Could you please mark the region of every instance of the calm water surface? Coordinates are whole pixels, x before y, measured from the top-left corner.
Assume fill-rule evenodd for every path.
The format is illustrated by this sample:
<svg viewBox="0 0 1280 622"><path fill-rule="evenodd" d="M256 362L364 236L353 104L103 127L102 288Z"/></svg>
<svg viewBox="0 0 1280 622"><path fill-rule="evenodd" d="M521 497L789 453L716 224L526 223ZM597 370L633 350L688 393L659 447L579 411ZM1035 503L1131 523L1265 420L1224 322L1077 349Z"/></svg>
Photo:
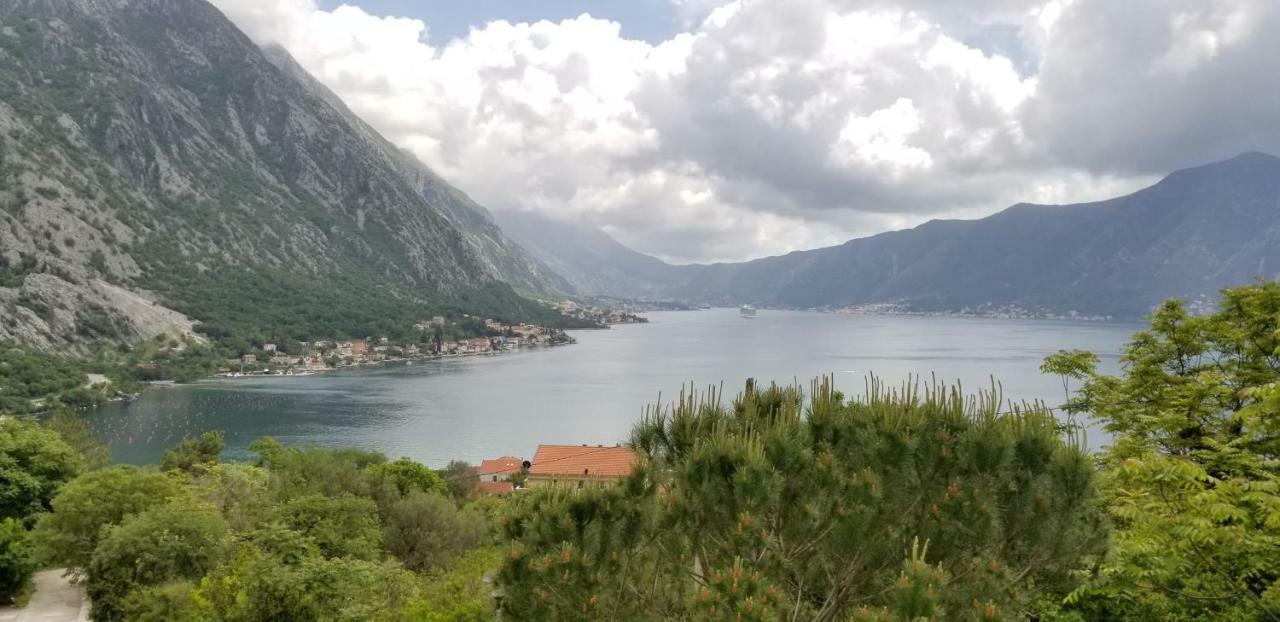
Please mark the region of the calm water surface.
<svg viewBox="0 0 1280 622"><path fill-rule="evenodd" d="M1002 384L1005 399L1062 401L1060 380L1037 372L1042 357L1063 348L1089 349L1102 356L1104 369L1115 370L1120 348L1140 326L1046 321L841 315L763 310L755 320L740 319L735 309L651 313L651 323L576 333L578 345L503 355L338 372L310 377L233 379L150 390L134 403L109 405L90 414L92 424L108 438L117 462L155 463L163 452L186 435L219 428L225 432L230 458L247 458L246 445L267 435L289 444L316 446L359 446L442 466L451 458L475 461L504 454L531 457L538 442L608 444L625 440L646 405L667 399L692 382L700 388L723 382L727 392L735 392L747 377L789 383L834 373L837 387L850 394L863 393L868 372L895 383L913 375L961 382L969 390L990 386L992 376ZM1106 442L1100 433L1092 432L1091 446Z"/></svg>

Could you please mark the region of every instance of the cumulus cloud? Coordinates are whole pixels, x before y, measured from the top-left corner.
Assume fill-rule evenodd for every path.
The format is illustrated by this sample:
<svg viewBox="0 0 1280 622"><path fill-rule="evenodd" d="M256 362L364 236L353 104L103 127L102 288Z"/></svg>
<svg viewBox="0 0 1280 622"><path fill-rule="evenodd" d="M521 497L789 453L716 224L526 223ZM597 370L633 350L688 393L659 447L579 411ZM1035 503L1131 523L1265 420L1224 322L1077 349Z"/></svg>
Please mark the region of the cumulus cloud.
<svg viewBox="0 0 1280 622"><path fill-rule="evenodd" d="M1058 16L1047 39L1037 97L1029 106L1024 120L1030 137L1061 165L1094 171L1153 173L1200 162L1226 158L1247 150L1275 151L1280 145L1280 48L1280 4L1272 0L1127 0L1121 4L1102 0L1078 0Z"/></svg>
<svg viewBox="0 0 1280 622"><path fill-rule="evenodd" d="M631 246L675 261L734 260L824 245L942 217L986 215L1017 201L1064 202L1106 197L1149 183L1158 173L1246 150L1280 147L1276 73L1280 46L1267 36L1279 24L1280 4L1269 0L1037 0L671 0L688 29L657 45L623 38L619 24L586 16L554 23L491 22L454 41L433 41L429 25L414 19L373 16L352 5L324 11L311 0L213 0L258 43L278 43L370 123L491 209L525 209L600 226Z"/></svg>

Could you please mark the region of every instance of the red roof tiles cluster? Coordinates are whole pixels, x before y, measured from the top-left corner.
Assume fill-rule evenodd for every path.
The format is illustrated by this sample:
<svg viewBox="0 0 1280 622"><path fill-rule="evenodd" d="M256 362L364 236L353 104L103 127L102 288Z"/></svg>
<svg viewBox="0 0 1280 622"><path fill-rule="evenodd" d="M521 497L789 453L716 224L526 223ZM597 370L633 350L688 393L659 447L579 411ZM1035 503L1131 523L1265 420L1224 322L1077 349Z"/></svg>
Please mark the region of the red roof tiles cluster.
<svg viewBox="0 0 1280 622"><path fill-rule="evenodd" d="M583 476L622 477L630 474L636 460L635 454L629 447L574 445L539 445L529 472L530 476Z"/></svg>
<svg viewBox="0 0 1280 622"><path fill-rule="evenodd" d="M520 471L523 465L523 461L519 458L508 456L504 456L496 459L483 460L479 466L477 472L482 478L493 475L511 475Z"/></svg>
<svg viewBox="0 0 1280 622"><path fill-rule="evenodd" d="M483 494L497 495L508 494L514 491L513 482L504 480L505 481L483 481L477 482L476 490Z"/></svg>

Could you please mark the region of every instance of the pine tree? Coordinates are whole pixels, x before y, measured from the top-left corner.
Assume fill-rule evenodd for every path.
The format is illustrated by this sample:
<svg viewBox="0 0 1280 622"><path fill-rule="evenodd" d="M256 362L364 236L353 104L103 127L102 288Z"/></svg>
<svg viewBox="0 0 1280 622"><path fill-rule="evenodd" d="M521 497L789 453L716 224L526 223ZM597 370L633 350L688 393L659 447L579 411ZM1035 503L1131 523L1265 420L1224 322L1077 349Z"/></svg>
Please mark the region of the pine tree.
<svg viewBox="0 0 1280 622"><path fill-rule="evenodd" d="M1093 468L1078 438L1064 435L1050 411L1039 404L1004 409L995 391L965 398L957 388L904 386L892 389L872 379L863 400L846 400L826 379L814 382L807 398L798 388L748 384L741 396L726 405L717 391L683 393L671 407L652 409L631 436L641 462L631 477L613 489L537 494L527 498L505 527L515 546L499 572L505 614L515 619L832 620L883 613L897 619L998 619L1022 610L1047 593L1061 599L1077 585L1074 571L1083 557L1098 552L1105 536L1094 499Z"/></svg>

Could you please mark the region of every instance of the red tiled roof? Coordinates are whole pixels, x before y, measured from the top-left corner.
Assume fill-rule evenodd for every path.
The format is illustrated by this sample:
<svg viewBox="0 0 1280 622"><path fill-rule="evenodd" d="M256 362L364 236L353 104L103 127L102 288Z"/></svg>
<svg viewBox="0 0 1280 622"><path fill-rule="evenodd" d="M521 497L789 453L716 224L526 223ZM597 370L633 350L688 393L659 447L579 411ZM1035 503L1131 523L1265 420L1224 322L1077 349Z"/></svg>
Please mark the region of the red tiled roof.
<svg viewBox="0 0 1280 622"><path fill-rule="evenodd" d="M496 459L486 460L481 462L477 471L480 476L508 474L513 474L521 470L523 463L521 459L509 456L504 456Z"/></svg>
<svg viewBox="0 0 1280 622"><path fill-rule="evenodd" d="M530 475L553 475L574 476L590 475L619 477L629 475L636 459L634 452L628 447L616 447L573 445L539 445L530 470Z"/></svg>
<svg viewBox="0 0 1280 622"><path fill-rule="evenodd" d="M512 482L508 481L500 481L496 482L488 481L479 481L476 486L476 490L482 494L499 495L511 493L514 489Z"/></svg>

